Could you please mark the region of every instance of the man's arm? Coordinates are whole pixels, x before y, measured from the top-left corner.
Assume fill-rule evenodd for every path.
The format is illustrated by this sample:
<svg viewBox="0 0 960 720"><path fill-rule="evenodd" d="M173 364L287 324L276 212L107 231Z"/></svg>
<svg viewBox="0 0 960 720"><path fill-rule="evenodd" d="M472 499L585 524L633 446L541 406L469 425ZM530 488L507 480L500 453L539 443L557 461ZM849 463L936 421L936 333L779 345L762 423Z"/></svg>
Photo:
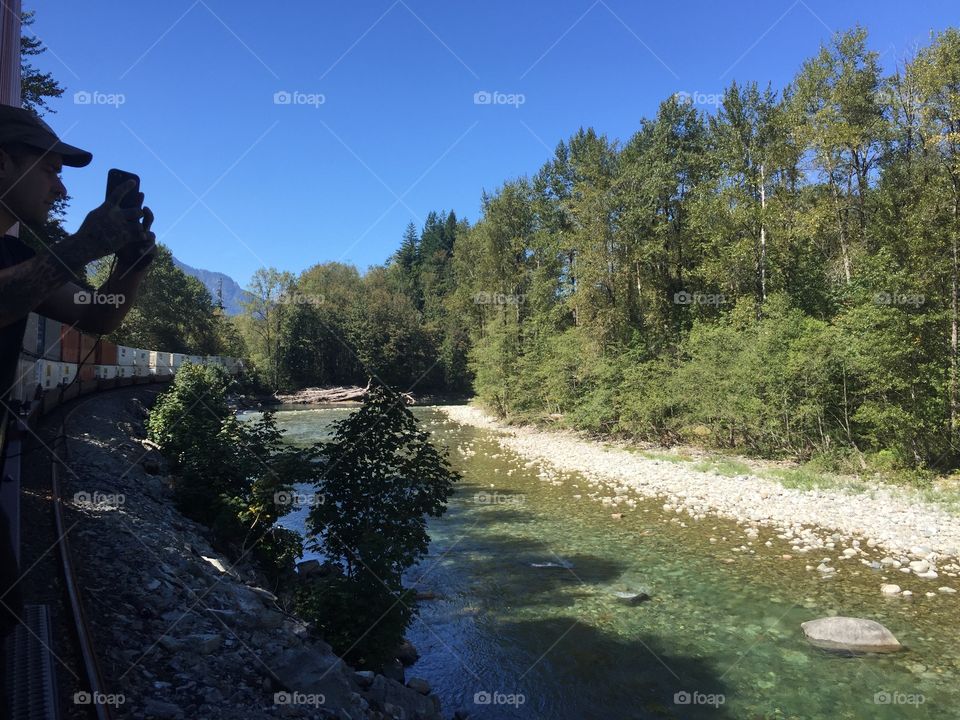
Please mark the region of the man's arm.
<svg viewBox="0 0 960 720"><path fill-rule="evenodd" d="M14 266L0 269L0 327L12 324L37 308L46 298L82 275L82 270L89 262L133 243L153 242L147 221L149 210L137 208L125 210L118 206L124 193L132 189L135 184L131 181L119 187L103 205L89 213L77 233L56 244L49 250ZM141 216L145 217L143 226L139 221Z"/></svg>
<svg viewBox="0 0 960 720"><path fill-rule="evenodd" d="M66 283L47 297L36 309L38 313L67 324L74 325L77 329L94 334L108 334L118 328L132 307L148 267L149 255L145 253L146 262L139 260L118 260L116 267L107 280L93 293L72 282Z"/></svg>

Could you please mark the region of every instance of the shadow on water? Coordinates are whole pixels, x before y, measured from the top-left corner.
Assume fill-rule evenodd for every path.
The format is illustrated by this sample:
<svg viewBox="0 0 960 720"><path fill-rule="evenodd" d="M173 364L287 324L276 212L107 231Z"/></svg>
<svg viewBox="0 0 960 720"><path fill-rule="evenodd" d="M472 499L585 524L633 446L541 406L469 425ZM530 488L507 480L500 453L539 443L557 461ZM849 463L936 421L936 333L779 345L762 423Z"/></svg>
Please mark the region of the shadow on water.
<svg viewBox="0 0 960 720"><path fill-rule="evenodd" d="M508 601L513 608L531 606L572 607L580 598L597 595L597 586L611 585L621 579L628 567L625 563L605 557L580 553L559 555L543 540L520 536L493 537L485 535L455 540L448 545L442 542L432 546L430 555L408 574L408 583L417 583L418 589L429 589L455 580L441 569L455 562L457 569L455 575L459 578L469 578L484 585L493 584L498 589L492 596L499 602ZM471 592L481 597L492 597L486 593ZM509 511L512 516L519 511Z"/></svg>
<svg viewBox="0 0 960 720"><path fill-rule="evenodd" d="M732 717L725 705L730 689L712 660L675 654L652 636L640 635L633 638L622 638L586 625L576 617L561 616L548 619L504 623L497 628L504 642L523 649L508 667L463 668L477 683L475 693L486 693L478 697L464 693L462 708L478 719L511 718L566 720L646 720L660 718L680 718L721 720ZM523 704L509 704L510 696L523 698Z"/></svg>

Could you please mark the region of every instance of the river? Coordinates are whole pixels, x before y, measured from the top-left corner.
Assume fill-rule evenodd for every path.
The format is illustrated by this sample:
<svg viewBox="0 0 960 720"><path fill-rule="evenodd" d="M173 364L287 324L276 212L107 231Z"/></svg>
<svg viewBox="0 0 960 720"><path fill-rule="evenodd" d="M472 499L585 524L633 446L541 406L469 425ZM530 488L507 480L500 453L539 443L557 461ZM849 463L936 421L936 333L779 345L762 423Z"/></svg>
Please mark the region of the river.
<svg viewBox="0 0 960 720"><path fill-rule="evenodd" d="M586 497L590 490L584 478L530 463L499 447L493 432L457 425L433 407L413 411L441 444L449 446L451 463L464 475L444 517L430 521L430 555L407 573L407 583L438 597L420 602L420 612L407 634L422 656L406 675L426 678L442 700L446 717L461 708L477 719L520 718L551 720L678 718L960 718L958 596L889 598L879 595L880 572L851 563L840 577L822 577L804 566L821 558L781 558L791 550L784 541L763 534L742 553L743 532L735 523L709 517L699 521L663 510L663 501L637 499L621 520L612 518L611 509ZM813 648L803 638L799 623L831 614L873 618L890 628L907 649L894 655L843 657ZM276 416L289 441L300 445L329 437L331 422L347 416L349 408L281 410ZM306 508L284 518L284 524L302 531ZM649 601L629 605L615 593L648 593Z"/></svg>

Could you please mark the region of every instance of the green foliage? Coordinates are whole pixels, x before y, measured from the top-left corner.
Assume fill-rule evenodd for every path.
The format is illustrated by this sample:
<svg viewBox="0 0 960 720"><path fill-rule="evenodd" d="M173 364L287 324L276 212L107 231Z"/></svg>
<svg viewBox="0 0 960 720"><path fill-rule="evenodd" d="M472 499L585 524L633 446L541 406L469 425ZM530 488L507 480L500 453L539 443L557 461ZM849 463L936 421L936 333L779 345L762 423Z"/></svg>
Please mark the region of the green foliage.
<svg viewBox="0 0 960 720"><path fill-rule="evenodd" d="M178 372L171 386L158 397L147 421L148 434L170 460L176 476L175 499L184 513L212 528L218 541L241 556L250 552L277 575L291 569L294 561L301 553L301 543L295 532L276 527L276 521L293 508L289 500L294 484L310 481L316 476L319 451L316 447L296 448L283 442L283 435L271 413L266 413L256 422L241 422L227 407L227 394L232 380L221 368L186 364Z"/></svg>
<svg viewBox="0 0 960 720"><path fill-rule="evenodd" d="M200 281L186 274L174 265L171 251L163 245L158 245L156 255L145 276L132 307L119 328L108 336L110 341L123 345L192 354L244 357L246 353L243 342L231 319L215 306L208 291ZM107 279L112 267L112 257L93 263L92 282L98 285Z"/></svg>
<svg viewBox="0 0 960 720"><path fill-rule="evenodd" d="M763 455L807 458L840 471L903 473L956 467L960 415L960 67L960 31L941 32L896 74L885 78L863 28L853 28L826 43L783 92L732 83L715 114L702 113L681 97L669 98L623 147L583 128L559 147L531 182L521 178L484 197L482 219L457 238L453 256L458 304L470 335L470 366L478 399L503 417L561 416L569 426L667 443L684 442ZM469 307L464 300L479 293L518 293L522 303Z"/></svg>
<svg viewBox="0 0 960 720"><path fill-rule="evenodd" d="M301 610L328 631L327 638L339 652L347 652L354 659L377 663L399 643L410 617L409 599L403 603L402 573L426 554L429 542L425 518L442 516L458 475L449 466L445 455L431 443L429 433L421 429L400 395L379 384L368 393L361 408L337 424L334 437L322 450L327 469L315 486L324 499L311 510L307 523L311 546L343 569L343 577L328 581L301 602Z"/></svg>

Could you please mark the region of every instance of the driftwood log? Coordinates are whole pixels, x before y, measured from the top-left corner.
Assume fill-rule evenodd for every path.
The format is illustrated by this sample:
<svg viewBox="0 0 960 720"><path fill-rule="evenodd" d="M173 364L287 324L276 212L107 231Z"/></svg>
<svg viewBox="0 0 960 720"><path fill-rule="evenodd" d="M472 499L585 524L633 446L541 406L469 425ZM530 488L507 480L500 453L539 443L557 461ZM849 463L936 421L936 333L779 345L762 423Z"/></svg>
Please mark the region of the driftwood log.
<svg viewBox="0 0 960 720"><path fill-rule="evenodd" d="M276 394L277 400L285 404L309 404L362 401L370 388L370 381L367 386L362 388L358 386L323 388L306 388L293 394ZM410 393L399 393L408 405L415 405L415 397Z"/></svg>

